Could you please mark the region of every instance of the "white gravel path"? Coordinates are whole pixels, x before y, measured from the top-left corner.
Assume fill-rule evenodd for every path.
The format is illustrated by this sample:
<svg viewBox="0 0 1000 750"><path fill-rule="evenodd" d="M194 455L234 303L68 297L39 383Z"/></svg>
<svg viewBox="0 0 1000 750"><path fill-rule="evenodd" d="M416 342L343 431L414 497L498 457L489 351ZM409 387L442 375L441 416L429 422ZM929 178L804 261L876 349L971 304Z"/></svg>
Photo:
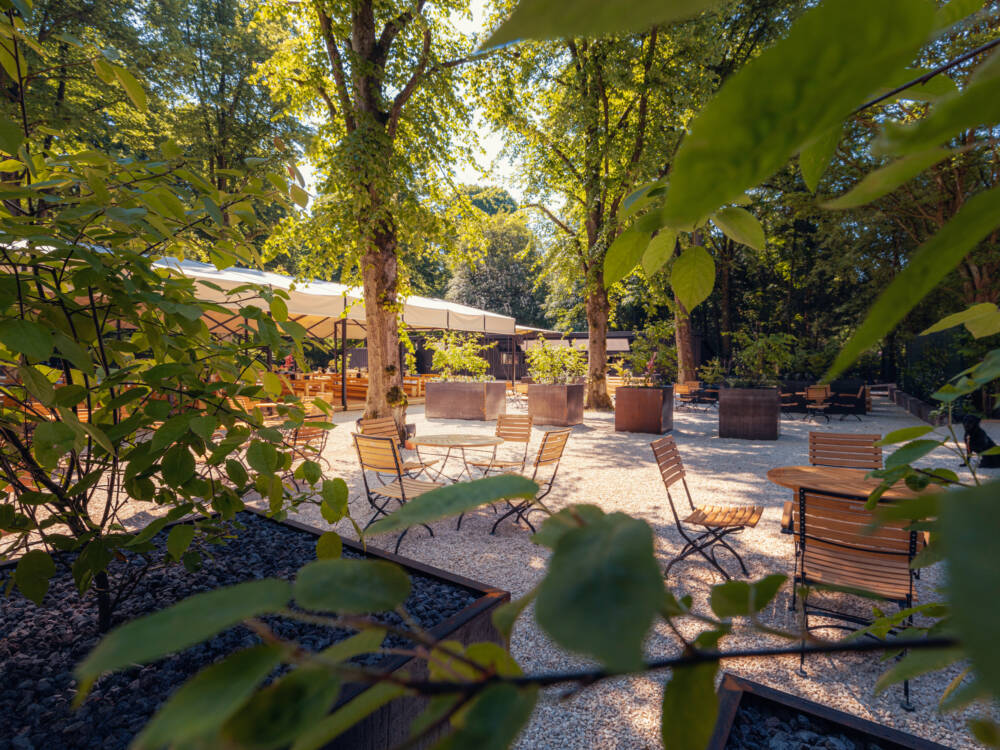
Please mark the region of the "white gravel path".
<svg viewBox="0 0 1000 750"><path fill-rule="evenodd" d="M759 525L736 538L753 578L776 572L792 572L792 539L779 533L781 506L792 492L769 482L764 474L772 467L807 463L807 433L811 430L883 433L921 423L883 399L875 399L876 411L862 422L834 420L827 426L783 418L781 440L757 442L718 439L716 413L676 412L674 434L688 470L688 481L696 502L762 503L766 509ZM573 503L595 503L607 512L622 511L647 521L654 529L658 557L664 566L682 545L648 444L653 436L614 432L612 414L588 412L584 423L573 429L556 486L547 502L557 509ZM806 678L796 675L797 658L747 660L725 666L732 672L955 748L978 747L964 727L966 719L975 713L940 715L936 708L938 696L957 671L918 678L910 684L915 713L903 712L897 688L875 697L873 687L882 668L875 654L809 659ZM563 699L555 689L545 693L517 748L659 748L660 744L659 707L665 674L654 678L628 678L605 682ZM451 521L435 523L433 539L422 528L408 534L399 553L420 561L507 590L516 598L531 589L542 577L548 551L531 543L528 530L505 522L494 537L488 533L495 516L487 509L467 516L459 532ZM513 632L511 651L526 671L565 670L587 664L556 647L535 624L529 611ZM326 453L335 474L346 478L355 496L361 483L350 435L357 413L337 415L343 425L332 432ZM720 579L693 557L673 568L670 585L693 595L696 603L704 607L709 587ZM424 419L422 407L412 407L407 415L419 435L454 432L491 435L493 423ZM678 642L664 625L651 635L646 650L652 659L678 653ZM788 611L789 593L787 585L763 618L772 625L792 627L792 614ZM942 574L940 565L925 572L918 584L919 601L931 601ZM751 633L733 635L723 643L728 648L759 647L772 641ZM350 510L363 526L370 513L365 500L353 499ZM321 528L329 528L316 512L308 512L298 518ZM350 524L342 522L335 528L346 536L355 537ZM396 538L383 537L373 542L390 550ZM956 458L942 453L938 465L955 466ZM822 631L834 639L838 631Z"/></svg>

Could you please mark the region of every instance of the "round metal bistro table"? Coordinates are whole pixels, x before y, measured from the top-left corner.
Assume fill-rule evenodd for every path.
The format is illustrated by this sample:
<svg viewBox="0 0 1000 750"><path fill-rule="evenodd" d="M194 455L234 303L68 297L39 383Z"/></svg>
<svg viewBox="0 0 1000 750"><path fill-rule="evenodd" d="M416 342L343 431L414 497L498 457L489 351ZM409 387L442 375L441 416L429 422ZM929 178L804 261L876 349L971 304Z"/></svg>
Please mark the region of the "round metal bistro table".
<svg viewBox="0 0 1000 750"><path fill-rule="evenodd" d="M504 442L500 437L484 435L473 435L454 433L446 434L432 434L411 438L409 442L417 452L418 459L423 460L421 453L421 448L437 449L429 452L429 455L440 460L433 481L439 480L443 475L445 479L457 482L462 480L463 474L471 480L474 478L469 469L466 458L466 449L481 449L494 448ZM453 476L443 473L453 455L461 459L461 466L457 475Z"/></svg>

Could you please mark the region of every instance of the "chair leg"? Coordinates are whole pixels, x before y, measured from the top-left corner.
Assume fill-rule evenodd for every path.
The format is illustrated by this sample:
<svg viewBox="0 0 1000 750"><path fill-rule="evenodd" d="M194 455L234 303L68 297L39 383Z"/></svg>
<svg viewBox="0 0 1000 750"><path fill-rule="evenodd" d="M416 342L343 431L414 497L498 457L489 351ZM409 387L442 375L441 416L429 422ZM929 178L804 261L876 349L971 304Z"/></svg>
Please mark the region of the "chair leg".
<svg viewBox="0 0 1000 750"><path fill-rule="evenodd" d="M803 617L803 630L800 648L800 664L797 672L799 676L806 678L807 674L804 668L806 641L806 636L809 631L808 620L807 592L804 592L802 601Z"/></svg>

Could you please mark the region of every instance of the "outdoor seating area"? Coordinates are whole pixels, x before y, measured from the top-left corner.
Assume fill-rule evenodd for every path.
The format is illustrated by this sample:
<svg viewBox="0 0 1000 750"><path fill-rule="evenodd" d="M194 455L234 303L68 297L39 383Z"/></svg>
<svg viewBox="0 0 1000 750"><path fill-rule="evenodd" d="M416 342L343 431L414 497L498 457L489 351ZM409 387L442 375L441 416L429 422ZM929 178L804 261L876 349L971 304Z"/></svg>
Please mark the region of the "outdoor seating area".
<svg viewBox="0 0 1000 750"><path fill-rule="evenodd" d="M897 525L869 538L862 528L872 519L862 503L878 481L864 478L869 469L881 465L881 448L872 444L890 431L919 424L885 399L876 399L874 413L863 423L833 420L829 426L793 419L774 445L718 438L715 412L684 411L676 415L673 433L650 444L648 435L615 432L611 415L587 411L584 423L558 435L564 446L554 484L544 485L544 503L554 511L573 503L592 503L607 513L623 511L647 521L654 529L657 558L670 584L702 601L712 585L731 577L744 581L780 571L799 581L820 580L853 588L869 581L891 606L928 600L944 575L940 565L924 569L919 579L909 574L910 536ZM956 748L973 747L961 729L961 714L943 716L934 710L935 696L958 672L948 671L918 678L903 687L873 696L873 687L885 665L872 653L806 658L801 674L798 658L746 660L729 666L731 672ZM516 507L484 508L465 514L459 525L447 520L413 530L401 544L402 555L525 595L544 572L545 550L532 542L527 502ZM517 747L537 748L542 736L562 747L585 746L590 738L612 732L630 748L653 743L658 733L658 695L655 682L646 678L621 678L584 691L567 702L542 702ZM431 448L450 462L444 474L462 477L500 466L530 476L545 459L552 430L518 414L496 422L426 419L417 407L407 412L415 430L413 450L403 452L426 460ZM812 594L806 604L809 627L822 637L840 639L864 622L871 603L852 595ZM515 658L537 670L579 667L579 660L556 647L532 621L516 627L511 645ZM354 422L346 422L332 432L327 454L354 490L363 488L351 437ZM778 628L795 622L792 587L787 585L760 618ZM732 636L742 646L774 645L775 641L748 632ZM665 647L675 637L668 630L656 630L648 648ZM372 512L363 494L351 502L354 515L364 519ZM913 495L904 486L886 492L886 501ZM394 549L397 537L374 537L371 543ZM502 434L509 437L496 446L488 444ZM527 446L520 441L526 430L531 434Z"/></svg>

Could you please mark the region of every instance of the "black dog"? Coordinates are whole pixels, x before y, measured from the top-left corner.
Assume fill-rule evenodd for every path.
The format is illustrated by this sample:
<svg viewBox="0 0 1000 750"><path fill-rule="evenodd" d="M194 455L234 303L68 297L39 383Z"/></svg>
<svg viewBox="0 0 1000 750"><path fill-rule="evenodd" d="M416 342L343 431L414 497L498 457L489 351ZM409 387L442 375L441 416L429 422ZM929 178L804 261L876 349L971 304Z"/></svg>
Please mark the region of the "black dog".
<svg viewBox="0 0 1000 750"><path fill-rule="evenodd" d="M981 418L967 413L963 418L962 424L965 430L965 445L970 459L975 454L981 454L979 468L1000 468L1000 454L990 455L981 455L986 451L996 446L996 444L980 425Z"/></svg>

